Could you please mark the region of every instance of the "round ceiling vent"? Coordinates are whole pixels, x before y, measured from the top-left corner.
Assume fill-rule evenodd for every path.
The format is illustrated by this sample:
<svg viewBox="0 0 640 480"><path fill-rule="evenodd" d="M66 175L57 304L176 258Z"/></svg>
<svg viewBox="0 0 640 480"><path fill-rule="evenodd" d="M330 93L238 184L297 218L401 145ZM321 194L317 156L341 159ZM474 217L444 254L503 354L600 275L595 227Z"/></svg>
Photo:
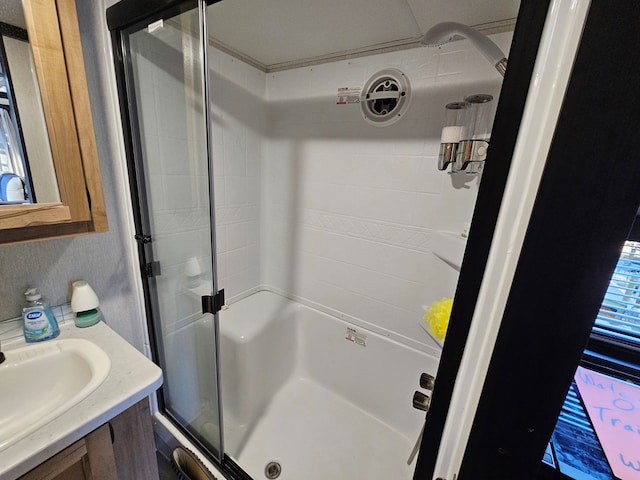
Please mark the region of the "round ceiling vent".
<svg viewBox="0 0 640 480"><path fill-rule="evenodd" d="M367 82L363 88L360 102L363 116L371 124L377 126L385 126L390 125L398 121L408 108L410 92L410 85L407 76L399 70L391 68L380 71L373 75Z"/></svg>

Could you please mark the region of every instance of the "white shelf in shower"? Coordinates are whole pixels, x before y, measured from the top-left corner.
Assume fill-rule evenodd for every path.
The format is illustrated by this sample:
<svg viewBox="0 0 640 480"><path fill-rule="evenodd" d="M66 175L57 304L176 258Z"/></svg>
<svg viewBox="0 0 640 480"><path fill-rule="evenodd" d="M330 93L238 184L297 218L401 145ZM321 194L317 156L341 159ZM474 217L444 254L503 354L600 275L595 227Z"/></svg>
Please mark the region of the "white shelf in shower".
<svg viewBox="0 0 640 480"><path fill-rule="evenodd" d="M418 322L422 328L438 345L438 346L442 348L444 344L444 340L441 340L437 338L430 332L429 327L425 322L422 316L418 321Z"/></svg>
<svg viewBox="0 0 640 480"><path fill-rule="evenodd" d="M466 239L457 233L446 231L439 231L435 233L433 241L433 253L440 258L454 267L459 270L461 266L466 246Z"/></svg>

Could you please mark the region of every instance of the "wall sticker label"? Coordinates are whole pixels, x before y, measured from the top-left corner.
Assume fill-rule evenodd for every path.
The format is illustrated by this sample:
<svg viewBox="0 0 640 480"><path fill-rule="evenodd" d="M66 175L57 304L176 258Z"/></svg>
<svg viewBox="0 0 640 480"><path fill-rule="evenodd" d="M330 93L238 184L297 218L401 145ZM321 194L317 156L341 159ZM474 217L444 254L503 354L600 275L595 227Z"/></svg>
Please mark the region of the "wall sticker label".
<svg viewBox="0 0 640 480"><path fill-rule="evenodd" d="M366 341L367 335L361 332L360 332L353 328L347 327L346 332L345 340L361 346L366 348Z"/></svg>
<svg viewBox="0 0 640 480"><path fill-rule="evenodd" d="M337 94L337 105L358 104L360 103L360 98L362 87L339 87Z"/></svg>

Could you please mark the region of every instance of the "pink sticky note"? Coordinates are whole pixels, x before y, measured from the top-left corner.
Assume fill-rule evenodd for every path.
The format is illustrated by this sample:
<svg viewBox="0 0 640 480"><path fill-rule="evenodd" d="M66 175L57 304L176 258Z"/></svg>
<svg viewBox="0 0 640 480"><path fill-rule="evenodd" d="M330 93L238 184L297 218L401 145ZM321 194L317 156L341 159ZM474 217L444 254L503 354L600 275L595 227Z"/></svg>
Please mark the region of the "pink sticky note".
<svg viewBox="0 0 640 480"><path fill-rule="evenodd" d="M635 386L589 370L579 366L574 377L588 415L615 476L623 480L640 480L640 388Z"/></svg>

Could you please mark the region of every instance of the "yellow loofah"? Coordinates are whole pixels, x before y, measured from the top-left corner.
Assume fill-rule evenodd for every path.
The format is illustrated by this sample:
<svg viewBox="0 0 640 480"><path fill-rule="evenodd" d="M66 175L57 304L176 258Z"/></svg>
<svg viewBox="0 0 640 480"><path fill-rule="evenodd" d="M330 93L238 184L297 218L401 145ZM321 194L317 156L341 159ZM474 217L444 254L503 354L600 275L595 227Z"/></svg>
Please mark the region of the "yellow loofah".
<svg viewBox="0 0 640 480"><path fill-rule="evenodd" d="M443 298L435 302L426 309L423 319L425 323L429 326L429 330L438 340L444 340L447 330L448 325L453 303L453 299L449 298Z"/></svg>

